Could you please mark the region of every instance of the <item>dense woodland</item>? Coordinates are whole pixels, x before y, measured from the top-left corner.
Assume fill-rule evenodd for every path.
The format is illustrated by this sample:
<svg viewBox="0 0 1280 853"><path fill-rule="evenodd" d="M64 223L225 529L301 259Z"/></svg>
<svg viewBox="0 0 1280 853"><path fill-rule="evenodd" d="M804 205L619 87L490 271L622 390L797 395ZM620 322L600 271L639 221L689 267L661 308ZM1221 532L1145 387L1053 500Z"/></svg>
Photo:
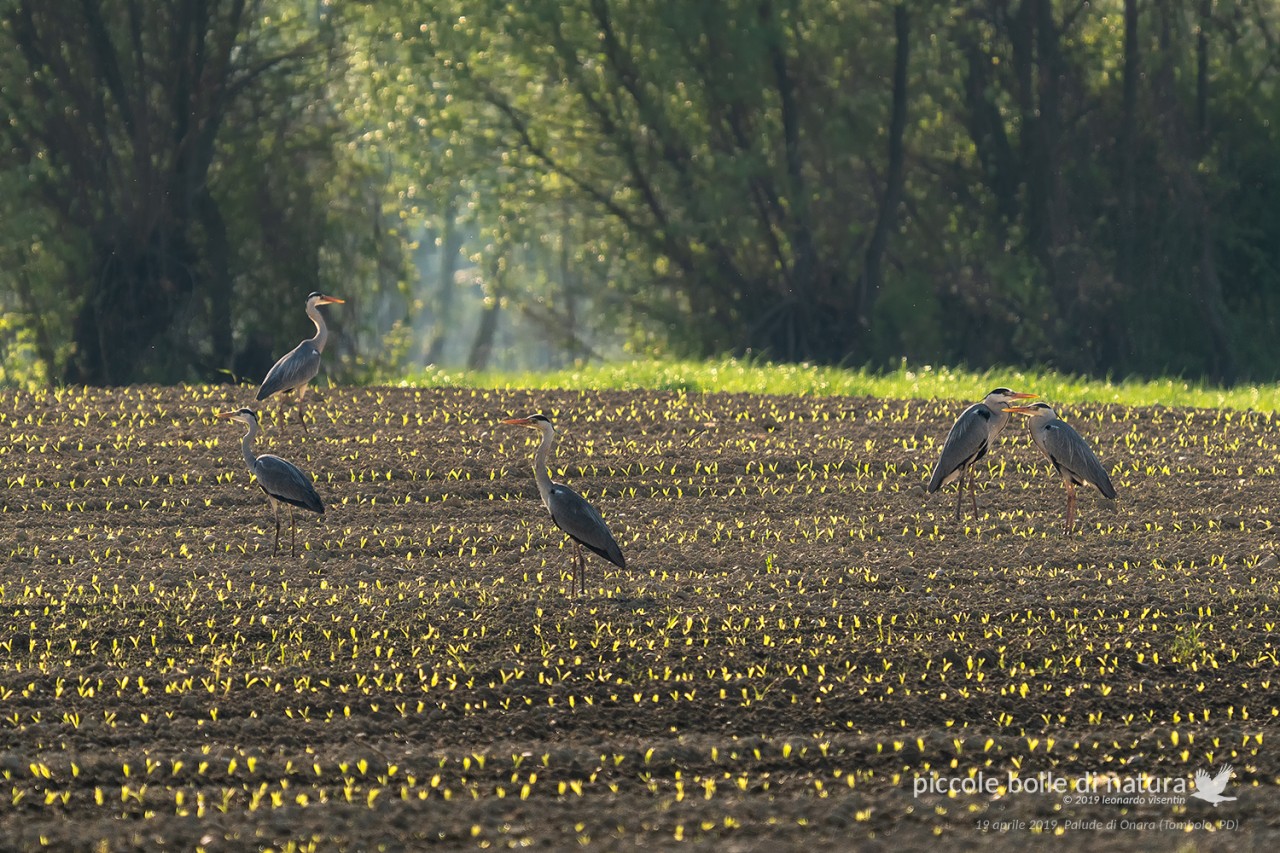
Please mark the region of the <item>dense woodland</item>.
<svg viewBox="0 0 1280 853"><path fill-rule="evenodd" d="M309 333L301 303L311 289L344 296L329 372L355 382L429 362L489 366L501 334L554 362L631 353L691 356L752 353L769 359L879 365L897 361L1043 365L1086 374L1180 374L1227 382L1280 377L1280 5L1268 0L971 0L957 3L814 0L524 0L372 0L342 4L328 0L0 0L0 94L9 120L0 126L0 382L126 383L259 378L275 357Z"/></svg>

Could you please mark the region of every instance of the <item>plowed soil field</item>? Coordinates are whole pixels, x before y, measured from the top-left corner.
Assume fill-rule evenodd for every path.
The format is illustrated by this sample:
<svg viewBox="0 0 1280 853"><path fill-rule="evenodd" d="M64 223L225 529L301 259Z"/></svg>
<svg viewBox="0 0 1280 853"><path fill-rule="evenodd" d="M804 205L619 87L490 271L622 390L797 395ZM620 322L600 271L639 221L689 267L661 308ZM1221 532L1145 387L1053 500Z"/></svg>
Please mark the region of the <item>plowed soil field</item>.
<svg viewBox="0 0 1280 853"><path fill-rule="evenodd" d="M1012 851L1047 835L1069 849L1280 849L1280 707L1279 424L1273 414L1064 405L1058 412L1094 445L1120 492L1116 507L1083 492L1075 533L1064 533L1065 491L1016 421L979 469L978 516L955 520L955 486L929 497L922 488L962 402L724 395L333 388L308 398L309 435L270 405L257 451L278 453L315 477L327 514L297 513L297 556L290 556L287 514L278 555L270 506L250 479L240 453L241 425L211 416L249 403L249 388L137 388L0 395L0 848L73 850L432 849L916 849L925 846ZM628 557L625 571L589 555L586 596L570 597L572 545L545 515L530 473L536 435L499 419L542 411L560 428L553 472L599 507Z"/></svg>

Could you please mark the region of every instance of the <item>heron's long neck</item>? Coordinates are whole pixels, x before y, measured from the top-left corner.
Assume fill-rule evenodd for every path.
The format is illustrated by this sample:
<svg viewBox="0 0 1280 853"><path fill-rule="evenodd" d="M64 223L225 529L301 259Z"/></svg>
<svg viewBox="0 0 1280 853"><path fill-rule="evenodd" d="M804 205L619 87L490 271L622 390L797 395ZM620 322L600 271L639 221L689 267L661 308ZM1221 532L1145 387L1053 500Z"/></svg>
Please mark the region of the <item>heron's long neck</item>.
<svg viewBox="0 0 1280 853"><path fill-rule="evenodd" d="M1038 414L1029 420L1029 425L1033 434L1042 434L1051 423L1057 419L1057 415L1053 413L1047 414Z"/></svg>
<svg viewBox="0 0 1280 853"><path fill-rule="evenodd" d="M309 302L306 307L306 313L315 325L317 330L316 333L311 340L318 351L322 352L326 344L328 335L327 326L322 315L319 311L316 305Z"/></svg>
<svg viewBox="0 0 1280 853"><path fill-rule="evenodd" d="M542 439L535 453L533 462L535 480L542 500L545 506L550 510L550 497L552 489L552 483L548 469L550 456L554 447L555 439L554 429L549 425L543 425L542 430Z"/></svg>
<svg viewBox="0 0 1280 853"><path fill-rule="evenodd" d="M988 407L993 413L992 417L988 425L988 433L991 439L993 439L1000 435L1008 425L1012 417L1010 413L1003 411L1003 406L998 405L994 407L988 405Z"/></svg>
<svg viewBox="0 0 1280 853"><path fill-rule="evenodd" d="M257 459L252 449L252 446L259 429L258 424L251 420L247 424L248 428L242 439L242 452L248 466L251 471L254 469Z"/></svg>

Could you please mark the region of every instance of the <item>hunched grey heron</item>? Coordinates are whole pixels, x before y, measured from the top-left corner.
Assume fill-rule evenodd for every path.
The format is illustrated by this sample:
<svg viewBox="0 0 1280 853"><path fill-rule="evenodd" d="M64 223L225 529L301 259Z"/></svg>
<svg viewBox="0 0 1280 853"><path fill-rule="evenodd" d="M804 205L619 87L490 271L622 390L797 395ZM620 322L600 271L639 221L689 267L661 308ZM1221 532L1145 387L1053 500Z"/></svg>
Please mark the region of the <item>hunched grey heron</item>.
<svg viewBox="0 0 1280 853"><path fill-rule="evenodd" d="M303 341L296 347L277 361L269 371L258 390L256 400L262 401L279 392L295 392L299 419L305 434L307 430L303 414L302 403L308 384L318 373L322 351L326 345L328 332L326 324L317 306L329 304L344 304L344 300L313 291L306 299L306 313L317 329L313 337Z"/></svg>
<svg viewBox="0 0 1280 853"><path fill-rule="evenodd" d="M974 517L977 516L976 498L972 465L982 458L994 444L1011 419L1005 407L1014 400L1035 398L1036 394L1016 392L1001 386L989 392L983 400L970 406L957 418L946 439L939 459L932 472L926 491L930 494L959 479L956 509L957 521L961 518L966 472L968 476Z"/></svg>
<svg viewBox="0 0 1280 853"><path fill-rule="evenodd" d="M503 423L540 430L542 437L533 457L534 476L542 502L549 512L554 523L574 540L576 547L576 564L575 579L580 585L581 592L585 594L585 561L581 551L584 546L619 567L625 569L625 558L620 548L600 514L589 502L568 486L552 481L548 470L549 460L555 441L555 429L549 418L540 413L527 417L504 419ZM571 593L574 588L571 580Z"/></svg>
<svg viewBox="0 0 1280 853"><path fill-rule="evenodd" d="M1076 504L1075 484L1093 486L1108 500L1115 500L1116 492L1106 470L1090 447L1074 428L1058 417L1052 407L1040 401L1032 405L1007 407L1004 411L1028 416L1028 426L1034 442L1063 478L1067 493L1066 531L1072 531Z"/></svg>
<svg viewBox="0 0 1280 853"><path fill-rule="evenodd" d="M216 417L240 421L249 427L242 440L242 452L251 473L256 477L258 485L268 497L272 506L276 524L276 534L273 555L278 551L280 532L279 504L283 502L289 506L291 533L291 553L296 556L296 529L293 508L298 507L324 515L324 506L310 478L293 464L273 454L254 455L252 446L259 430L258 418L255 412L247 407L237 411L219 412Z"/></svg>

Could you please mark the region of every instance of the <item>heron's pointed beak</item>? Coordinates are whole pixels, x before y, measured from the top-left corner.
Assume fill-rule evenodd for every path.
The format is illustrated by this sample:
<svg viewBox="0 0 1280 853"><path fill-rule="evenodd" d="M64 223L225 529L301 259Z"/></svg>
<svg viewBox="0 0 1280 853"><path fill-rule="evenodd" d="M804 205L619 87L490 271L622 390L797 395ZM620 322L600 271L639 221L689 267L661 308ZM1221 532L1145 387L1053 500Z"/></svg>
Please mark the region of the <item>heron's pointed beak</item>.
<svg viewBox="0 0 1280 853"><path fill-rule="evenodd" d="M1015 392L1010 396L1014 399L1032 399L1037 397L1040 395L1033 393L1029 393Z"/></svg>
<svg viewBox="0 0 1280 853"><path fill-rule="evenodd" d="M1004 412L1014 413L1026 415L1034 414L1037 410L1036 408L1028 406L1012 406L1003 408Z"/></svg>
<svg viewBox="0 0 1280 853"><path fill-rule="evenodd" d="M234 417L237 413L232 411L226 411L224 412L219 412L215 413L215 417L223 419L230 419Z"/></svg>
<svg viewBox="0 0 1280 853"><path fill-rule="evenodd" d="M345 304L344 300L339 298L328 296L322 296L317 302L317 304Z"/></svg>
<svg viewBox="0 0 1280 853"><path fill-rule="evenodd" d="M529 426L532 426L533 424L530 418L507 418L501 422L508 425Z"/></svg>

